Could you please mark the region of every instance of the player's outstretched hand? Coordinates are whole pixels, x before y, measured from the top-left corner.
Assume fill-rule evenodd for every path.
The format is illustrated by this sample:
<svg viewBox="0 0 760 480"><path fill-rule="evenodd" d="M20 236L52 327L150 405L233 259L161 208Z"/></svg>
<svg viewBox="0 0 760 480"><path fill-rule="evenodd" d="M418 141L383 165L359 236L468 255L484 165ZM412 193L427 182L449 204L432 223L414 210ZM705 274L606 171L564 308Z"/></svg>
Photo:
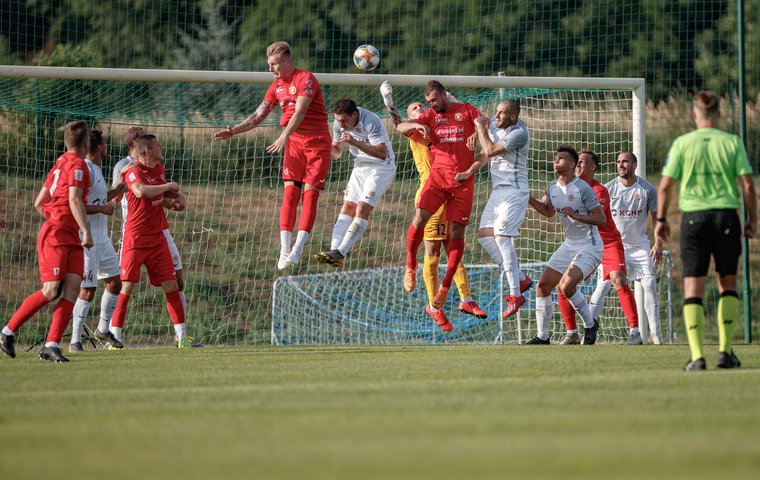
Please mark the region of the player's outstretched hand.
<svg viewBox="0 0 760 480"><path fill-rule="evenodd" d="M381 84L380 89L381 95L383 99L385 106L389 108L393 108L394 106L392 95L393 90L391 84L386 80Z"/></svg>
<svg viewBox="0 0 760 480"><path fill-rule="evenodd" d="M214 139L217 140L222 140L231 138L234 134L231 127L227 126L225 129L219 131L214 135Z"/></svg>
<svg viewBox="0 0 760 480"><path fill-rule="evenodd" d="M114 214L115 208L113 202L109 202L104 205L103 206L100 213L104 214L109 216Z"/></svg>
<svg viewBox="0 0 760 480"><path fill-rule="evenodd" d="M265 148L268 153L278 153L283 150L287 142L288 136L283 132L272 144Z"/></svg>

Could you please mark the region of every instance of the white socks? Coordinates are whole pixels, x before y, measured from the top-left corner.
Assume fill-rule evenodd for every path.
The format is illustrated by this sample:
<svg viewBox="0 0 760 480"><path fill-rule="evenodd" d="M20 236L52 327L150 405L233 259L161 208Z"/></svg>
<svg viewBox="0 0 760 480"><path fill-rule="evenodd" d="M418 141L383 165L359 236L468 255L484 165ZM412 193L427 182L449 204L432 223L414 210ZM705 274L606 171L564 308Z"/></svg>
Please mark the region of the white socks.
<svg viewBox="0 0 760 480"><path fill-rule="evenodd" d="M551 296L545 297L536 297L536 308L537 330L537 336L542 340L547 340L549 337L549 327L553 312L553 306Z"/></svg>
<svg viewBox="0 0 760 480"><path fill-rule="evenodd" d="M123 341L123 328L121 327L117 327L111 326L109 330L114 336L117 340L122 341Z"/></svg>
<svg viewBox="0 0 760 480"><path fill-rule="evenodd" d="M292 236L292 232L284 230L280 230L280 235L281 247L280 252L282 256L286 256L290 253L291 249Z"/></svg>
<svg viewBox="0 0 760 480"><path fill-rule="evenodd" d="M337 247L341 254L346 255L351 250L355 243L363 234L366 230L368 225L368 220L356 217L350 225L347 232L340 245Z"/></svg>
<svg viewBox="0 0 760 480"><path fill-rule="evenodd" d="M606 296L613 283L609 280L605 281L598 281L595 289L591 296L589 303L590 314L592 318L598 318L603 310Z"/></svg>
<svg viewBox="0 0 760 480"><path fill-rule="evenodd" d="M485 237L478 237L478 241L481 245L486 251L489 255L493 263L501 266L503 262L502 254L493 236L487 236Z"/></svg>
<svg viewBox="0 0 760 480"><path fill-rule="evenodd" d="M330 250L338 249L341 244L344 240L345 235L347 231L353 220L353 217L341 213L338 217L335 224L333 229Z"/></svg>
<svg viewBox="0 0 760 480"><path fill-rule="evenodd" d="M658 335L660 331L659 312L659 298L656 287L656 279L653 277L645 277L640 280L644 290L644 310L647 316L648 324L650 332Z"/></svg>
<svg viewBox="0 0 760 480"><path fill-rule="evenodd" d="M578 314L582 317L585 328L590 328L594 326L593 317L592 319L588 305L586 302L585 297L580 290L576 290L576 292L573 296L568 299Z"/></svg>
<svg viewBox="0 0 760 480"><path fill-rule="evenodd" d="M303 230L299 230L296 239L295 243L291 252L295 251L300 255L303 251L305 245L310 235L307 231Z"/></svg>
<svg viewBox="0 0 760 480"><path fill-rule="evenodd" d="M101 332L108 332L109 330L111 318L118 302L118 294L112 294L107 291L105 291L102 296L101 301L101 307L99 323L97 329Z"/></svg>
<svg viewBox="0 0 760 480"><path fill-rule="evenodd" d="M187 338L186 322L185 324L184 322L179 324L174 324L175 334L176 338L179 339Z"/></svg>
<svg viewBox="0 0 760 480"><path fill-rule="evenodd" d="M513 245L512 238L503 236L495 236L495 242L501 254L503 261L502 265L509 284L510 294L517 297L521 295L520 290L519 266L516 252Z"/></svg>
<svg viewBox="0 0 760 480"><path fill-rule="evenodd" d="M81 335L84 323L89 313L91 302L88 302L80 298L77 298L72 313L72 324L71 343L76 343L81 342Z"/></svg>

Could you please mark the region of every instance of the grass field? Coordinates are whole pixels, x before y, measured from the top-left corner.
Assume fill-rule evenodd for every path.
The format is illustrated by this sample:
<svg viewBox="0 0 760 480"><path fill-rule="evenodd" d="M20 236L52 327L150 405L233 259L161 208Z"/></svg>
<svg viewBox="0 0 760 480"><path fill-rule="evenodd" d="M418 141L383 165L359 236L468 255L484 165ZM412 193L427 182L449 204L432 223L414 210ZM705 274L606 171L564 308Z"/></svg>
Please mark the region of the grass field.
<svg viewBox="0 0 760 480"><path fill-rule="evenodd" d="M88 479L92 478L421 479L581 478L756 479L760 472L760 346L738 346L737 352L745 366L733 372L715 369L716 345L708 346L708 372L686 373L679 370L688 355L686 346L650 347L598 346L593 348L462 346L261 348L147 349L116 352L88 351L61 365L39 361L33 353L20 353L17 359L0 358L0 476L4 479L59 478Z"/></svg>

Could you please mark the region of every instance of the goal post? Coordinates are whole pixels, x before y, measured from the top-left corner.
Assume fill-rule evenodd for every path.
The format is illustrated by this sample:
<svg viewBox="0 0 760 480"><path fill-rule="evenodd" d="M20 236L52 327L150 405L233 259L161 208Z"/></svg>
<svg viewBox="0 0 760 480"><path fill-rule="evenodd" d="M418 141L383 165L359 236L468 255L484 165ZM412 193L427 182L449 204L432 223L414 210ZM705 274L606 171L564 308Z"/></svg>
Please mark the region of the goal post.
<svg viewBox="0 0 760 480"><path fill-rule="evenodd" d="M281 156L267 153L265 149L279 134L279 108L257 129L223 142L213 140L213 132L242 120L256 109L273 77L268 72L228 72L50 67L0 66L0 150L0 219L8 223L0 248L0 280L4 294L0 310L8 319L26 295L38 288L34 242L41 219L31 206L45 174L63 149L61 126L67 121L84 118L107 134L111 155L103 162L106 178L114 164L127 153L120 139L126 129L137 124L156 134L163 145L167 175L190 195L188 211L168 213L171 228L182 254L190 333L208 344L239 344L270 343L273 333L273 313L288 299L276 285L298 283L300 277L335 283L345 290L362 282L343 282L342 277L379 275L389 279L387 272L404 265L407 222L411 219L418 180L406 138L394 133L377 88L386 79L393 85L395 102L401 112L411 101L424 101L421 86L436 78L461 101L468 101L492 117L497 103L506 97L519 99L534 142L530 154L532 191L538 195L553 177L550 166L554 149L561 143L594 148L604 160L597 177L605 182L614 176L614 153L625 148L637 154L642 177L646 166L644 135L644 79L442 76L315 73L323 88L328 112L337 99L347 97L383 117L392 137L398 166L396 179L371 216L367 231L348 256L344 269L338 273L310 259L328 244L352 165L347 155L332 163L327 188L320 194L318 217L301 266L282 278L275 268L279 245L278 216L282 190L280 172ZM160 290L149 287L145 278L130 304L125 333L128 345L170 345L172 331ZM521 263L544 262L559 241L558 223L529 214L516 247ZM499 282L489 267L472 267L472 293L481 306L500 301L490 282ZM492 186L486 168L477 174L473 218L476 223ZM491 263L475 239L476 224L468 229L465 262L474 266ZM43 311L22 331L21 343L35 340L46 331L49 315ZM381 306L389 301L382 291L364 290L366 297ZM119 242L120 227L117 213L112 219L112 241ZM98 287L89 322L97 318L102 285ZM422 313L425 302L402 296L405 301ZM498 327L498 306L494 306L488 318ZM366 311L354 320L370 324ZM367 300L359 303L370 309L374 306ZM452 288L452 302L459 298Z"/></svg>

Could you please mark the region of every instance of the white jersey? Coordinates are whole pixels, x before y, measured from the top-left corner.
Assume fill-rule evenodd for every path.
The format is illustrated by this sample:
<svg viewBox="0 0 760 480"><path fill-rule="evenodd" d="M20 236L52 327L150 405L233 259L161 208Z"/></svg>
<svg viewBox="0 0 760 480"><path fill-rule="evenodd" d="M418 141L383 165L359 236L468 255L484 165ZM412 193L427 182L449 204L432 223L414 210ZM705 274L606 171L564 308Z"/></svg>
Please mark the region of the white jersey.
<svg viewBox="0 0 760 480"><path fill-rule="evenodd" d="M112 187L121 181L120 178L121 171L128 165L137 163L135 159L128 155L128 156L119 161L114 167L113 172L113 176ZM128 207L126 195L122 195L121 203L122 219L122 230L126 223L127 217Z"/></svg>
<svg viewBox="0 0 760 480"><path fill-rule="evenodd" d="M349 151L354 159L354 163L356 167L362 167L371 166L378 167L382 166L391 169L395 172L395 156L393 152L392 143L388 133L386 129L376 114L360 107L357 107L359 118L357 123L352 129L348 131L353 139L373 145L385 144L387 149L388 155L385 159L381 159L368 155L356 147L349 145ZM336 120L333 125L333 141L336 142L344 132Z"/></svg>
<svg viewBox="0 0 760 480"><path fill-rule="evenodd" d="M653 185L640 177L636 177L636 182L629 187L624 186L617 177L605 185L610 195L610 204L612 216L626 248L634 247L639 248L649 248L650 243L647 234L647 218L651 212L657 212L657 190Z"/></svg>
<svg viewBox="0 0 760 480"><path fill-rule="evenodd" d="M588 215L595 207L601 207L593 189L585 182L576 176L568 185L562 185L556 180L552 181L547 188L546 194L547 202L555 208L565 231L565 243L569 244L598 246L603 244L596 226L583 223L573 219L561 213L560 210L569 207L579 215Z"/></svg>
<svg viewBox="0 0 760 480"><path fill-rule="evenodd" d="M89 172L90 180L90 184L87 196L87 205L105 205L107 202L107 196L108 186L105 181L100 167L89 159L85 159ZM101 213L87 214L87 220L91 233L93 243L97 244L111 241L108 232L108 220L107 216Z"/></svg>
<svg viewBox="0 0 760 480"><path fill-rule="evenodd" d="M494 189L505 186L514 187L528 192L528 154L530 146L530 135L527 127L522 119L518 119L517 123L505 129L497 127L494 119L490 121L488 133L493 143L501 143L507 151L490 158L490 171Z"/></svg>

